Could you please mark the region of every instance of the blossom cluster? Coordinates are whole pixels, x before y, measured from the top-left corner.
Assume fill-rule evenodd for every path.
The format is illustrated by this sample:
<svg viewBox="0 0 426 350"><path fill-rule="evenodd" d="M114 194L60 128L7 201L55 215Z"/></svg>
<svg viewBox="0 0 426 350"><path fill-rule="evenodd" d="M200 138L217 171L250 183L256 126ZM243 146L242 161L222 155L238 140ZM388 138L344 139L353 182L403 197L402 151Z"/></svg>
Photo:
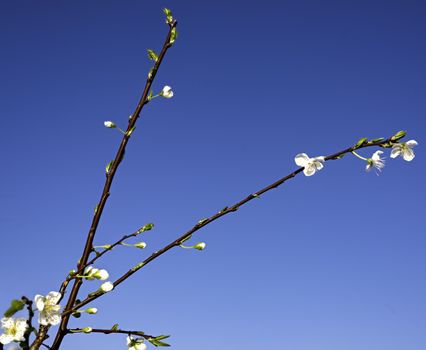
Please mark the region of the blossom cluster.
<svg viewBox="0 0 426 350"><path fill-rule="evenodd" d="M303 168L303 172L305 176L311 176L324 167L325 157L321 156L311 158L305 153L300 153L295 156L295 163L299 166ZM392 145L392 150L390 155L391 159L400 156L406 161L411 161L414 159L415 155L412 148L418 144L416 140L410 140L406 142L396 143ZM371 171L374 168L380 171L384 168L385 164L384 158L382 157L383 151L378 150L369 158L365 158L359 155L355 151L351 152L357 157L367 163L365 168L367 172Z"/></svg>

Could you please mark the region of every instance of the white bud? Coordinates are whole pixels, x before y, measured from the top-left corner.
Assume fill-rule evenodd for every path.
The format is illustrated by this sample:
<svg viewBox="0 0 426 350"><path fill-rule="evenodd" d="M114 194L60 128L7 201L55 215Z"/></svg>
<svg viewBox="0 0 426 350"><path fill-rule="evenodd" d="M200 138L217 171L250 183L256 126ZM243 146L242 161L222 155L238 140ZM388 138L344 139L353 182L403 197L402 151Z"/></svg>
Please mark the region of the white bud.
<svg viewBox="0 0 426 350"><path fill-rule="evenodd" d="M205 249L206 245L204 242L200 242L193 246L194 249L201 250Z"/></svg>
<svg viewBox="0 0 426 350"><path fill-rule="evenodd" d="M112 291L114 288L114 287L113 283L112 283L108 281L108 282L103 283L100 288L101 291L105 293L108 292Z"/></svg>
<svg viewBox="0 0 426 350"><path fill-rule="evenodd" d="M110 121L105 121L104 124L105 127L110 128L116 128L116 124L114 122Z"/></svg>
<svg viewBox="0 0 426 350"><path fill-rule="evenodd" d="M165 98L172 98L174 94L170 86L164 86L162 91L160 93L161 96Z"/></svg>
<svg viewBox="0 0 426 350"><path fill-rule="evenodd" d="M86 313L91 314L96 314L98 311L98 309L93 307L91 308L89 308L85 310Z"/></svg>
<svg viewBox="0 0 426 350"><path fill-rule="evenodd" d="M97 270L92 276L97 279L101 280L105 280L108 279L109 275L109 273L104 269L99 269L101 270Z"/></svg>
<svg viewBox="0 0 426 350"><path fill-rule="evenodd" d="M83 333L91 333L92 332L92 328L90 327L86 327L82 329Z"/></svg>
<svg viewBox="0 0 426 350"><path fill-rule="evenodd" d="M134 246L140 249L143 249L148 245L144 242L137 242L139 243L134 244Z"/></svg>

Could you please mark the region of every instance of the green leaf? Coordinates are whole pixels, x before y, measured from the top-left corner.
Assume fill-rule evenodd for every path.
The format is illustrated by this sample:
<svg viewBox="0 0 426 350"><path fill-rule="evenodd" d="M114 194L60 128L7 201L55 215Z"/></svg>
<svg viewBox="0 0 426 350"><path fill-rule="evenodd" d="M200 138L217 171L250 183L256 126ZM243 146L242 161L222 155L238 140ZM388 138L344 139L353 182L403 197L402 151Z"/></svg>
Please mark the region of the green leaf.
<svg viewBox="0 0 426 350"><path fill-rule="evenodd" d="M163 11L166 16L172 16L172 13L170 9L166 8L164 8Z"/></svg>
<svg viewBox="0 0 426 350"><path fill-rule="evenodd" d="M21 300L20 300L14 299L16 300L12 300L11 305L7 311L4 314L5 317L10 317L14 315L17 312L23 309L25 305L25 303Z"/></svg>
<svg viewBox="0 0 426 350"><path fill-rule="evenodd" d="M198 221L198 225L202 225L208 221L210 219L206 218L204 218Z"/></svg>
<svg viewBox="0 0 426 350"><path fill-rule="evenodd" d="M119 326L119 324L114 324L111 328L111 330L115 331L118 330Z"/></svg>
<svg viewBox="0 0 426 350"><path fill-rule="evenodd" d="M170 337L170 335L161 335L154 338L156 340L160 340L165 339Z"/></svg>
<svg viewBox="0 0 426 350"><path fill-rule="evenodd" d="M158 59L158 55L155 53L156 52L150 49L147 49L148 56L150 60L152 60L156 62Z"/></svg>
<svg viewBox="0 0 426 350"><path fill-rule="evenodd" d="M178 37L178 33L176 29L176 27L174 27L174 29L173 27L171 31L170 42L169 40L170 44L173 44L177 38Z"/></svg>
<svg viewBox="0 0 426 350"><path fill-rule="evenodd" d="M106 174L109 174L109 172L114 162L115 161L110 161L107 165L105 169L106 170Z"/></svg>
<svg viewBox="0 0 426 350"><path fill-rule="evenodd" d="M148 341L153 345L157 347L159 346L163 346L167 347L171 345L166 343L155 339L156 338L149 338Z"/></svg>
<svg viewBox="0 0 426 350"><path fill-rule="evenodd" d="M393 136L391 138L392 141L397 141L402 138L406 135L406 131L402 130L398 132Z"/></svg>
<svg viewBox="0 0 426 350"><path fill-rule="evenodd" d="M369 141L372 143L380 142L381 141L386 139L382 137L383 138L377 138Z"/></svg>
<svg viewBox="0 0 426 350"><path fill-rule="evenodd" d="M127 136L130 136L136 128L136 125L134 126L127 132Z"/></svg>
<svg viewBox="0 0 426 350"><path fill-rule="evenodd" d="M355 144L355 148L359 148L360 147L369 140L367 139L369 138L362 137L364 138L359 139L357 143Z"/></svg>
<svg viewBox="0 0 426 350"><path fill-rule="evenodd" d="M193 235L189 235L189 236L183 239L183 241L182 239L180 243L182 244L183 243L190 239L192 236Z"/></svg>

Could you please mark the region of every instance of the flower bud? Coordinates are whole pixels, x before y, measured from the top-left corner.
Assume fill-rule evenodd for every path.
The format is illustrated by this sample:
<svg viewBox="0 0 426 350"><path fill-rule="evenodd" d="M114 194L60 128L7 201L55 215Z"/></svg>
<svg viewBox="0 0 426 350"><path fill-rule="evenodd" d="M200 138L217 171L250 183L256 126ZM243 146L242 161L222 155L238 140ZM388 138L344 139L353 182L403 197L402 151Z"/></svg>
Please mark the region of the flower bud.
<svg viewBox="0 0 426 350"><path fill-rule="evenodd" d="M92 332L92 328L90 327L86 327L82 329L83 333L91 333Z"/></svg>
<svg viewBox="0 0 426 350"><path fill-rule="evenodd" d="M96 269L97 271L93 274L91 275L95 278L100 280L104 280L108 279L109 275L109 273L104 269L99 269L101 270Z"/></svg>
<svg viewBox="0 0 426 350"><path fill-rule="evenodd" d="M194 249L201 250L205 249L206 245L206 243L204 242L200 242L193 246Z"/></svg>
<svg viewBox="0 0 426 350"><path fill-rule="evenodd" d="M137 242L139 243L134 244L134 246L140 249L143 249L148 245L144 242Z"/></svg>
<svg viewBox="0 0 426 350"><path fill-rule="evenodd" d="M85 310L86 313L91 314L96 314L98 311L98 309L93 307L91 308L89 308Z"/></svg>
<svg viewBox="0 0 426 350"><path fill-rule="evenodd" d="M406 131L402 130L398 132L393 136L391 138L392 141L397 141L402 138L406 135Z"/></svg>
<svg viewBox="0 0 426 350"><path fill-rule="evenodd" d="M113 283L112 283L108 281L108 282L103 283L100 288L101 291L105 293L108 292L112 291L114 288L114 287Z"/></svg>
<svg viewBox="0 0 426 350"><path fill-rule="evenodd" d="M160 96L164 97L165 98L172 98L174 94L170 86L164 86L162 91L160 92Z"/></svg>
<svg viewBox="0 0 426 350"><path fill-rule="evenodd" d="M114 122L110 121L105 121L104 124L105 127L110 128L116 128L116 124Z"/></svg>

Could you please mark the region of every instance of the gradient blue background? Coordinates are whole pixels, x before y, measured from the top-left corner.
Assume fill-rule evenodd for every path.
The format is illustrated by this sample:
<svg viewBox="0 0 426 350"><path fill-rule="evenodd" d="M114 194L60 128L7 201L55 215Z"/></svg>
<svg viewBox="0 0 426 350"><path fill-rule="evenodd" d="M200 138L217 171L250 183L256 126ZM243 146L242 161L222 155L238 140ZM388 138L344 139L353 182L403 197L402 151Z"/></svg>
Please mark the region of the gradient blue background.
<svg viewBox="0 0 426 350"><path fill-rule="evenodd" d="M174 249L92 306L100 308L98 316L87 316L71 323L75 326L110 327L115 323L126 329L140 329L153 334L171 334L172 348L180 350L257 349L286 350L424 350L426 346L426 240L424 226L426 112L426 2L413 0L233 1L0 1L0 102L2 166L0 187L1 277L0 300L4 310L12 298L54 291L78 259L104 180L104 167L114 155L121 135L102 126L105 119L124 126L138 99L150 66L145 48L160 49L167 31L161 8L170 6L179 22L179 39L167 56L154 85L157 92L166 84L172 86L176 96L170 100L159 99L147 106L122 164L96 238L98 244L110 243L146 223L154 222L157 227L142 238L149 244L147 250L117 249L102 263L114 279L197 222L296 169L293 156L303 151L312 156L331 154L356 142L359 138L389 136L403 128L419 143L414 161L390 160L380 177L364 171L365 164L351 156L329 164L311 179L301 176L199 232L193 241L206 241L208 247L203 252ZM66 337L62 349L126 349L125 336L79 335ZM93 291L100 283L90 282L81 292ZM373 149L360 152L369 157Z"/></svg>

